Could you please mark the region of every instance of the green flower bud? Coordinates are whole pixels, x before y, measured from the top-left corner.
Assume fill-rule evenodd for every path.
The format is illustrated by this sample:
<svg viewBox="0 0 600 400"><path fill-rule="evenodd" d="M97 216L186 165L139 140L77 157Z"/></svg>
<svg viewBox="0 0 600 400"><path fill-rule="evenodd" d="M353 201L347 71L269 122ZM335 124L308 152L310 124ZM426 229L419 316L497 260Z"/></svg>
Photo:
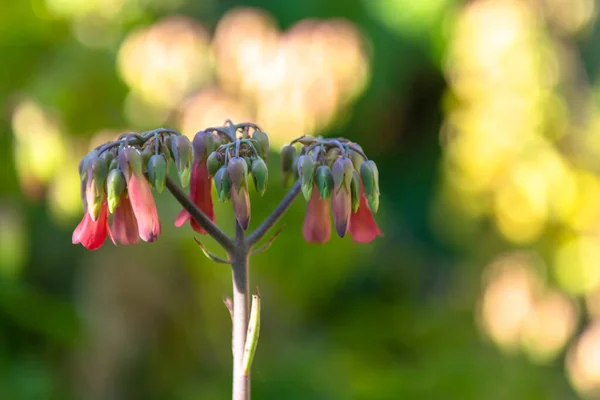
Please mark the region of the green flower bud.
<svg viewBox="0 0 600 400"><path fill-rule="evenodd" d="M318 167L315 173L315 178L316 182L320 195L321 199L328 199L331 195L334 188L334 182L332 173L330 168L323 165Z"/></svg>
<svg viewBox="0 0 600 400"><path fill-rule="evenodd" d="M160 154L151 157L148 163L148 174L149 180L157 191L160 193L162 192L165 186L166 179L167 173L167 162L164 156Z"/></svg>
<svg viewBox="0 0 600 400"><path fill-rule="evenodd" d="M142 157L142 165L147 166L150 159L155 153L154 143L150 143L152 144L148 144L143 148L141 153Z"/></svg>
<svg viewBox="0 0 600 400"><path fill-rule="evenodd" d="M281 167L282 173L290 173L293 169L294 160L297 158L297 153L295 147L291 145L287 145L282 148L281 153Z"/></svg>
<svg viewBox="0 0 600 400"><path fill-rule="evenodd" d="M114 158L110 163L109 167L109 171L117 168L119 164L118 158Z"/></svg>
<svg viewBox="0 0 600 400"><path fill-rule="evenodd" d="M161 146L161 151L167 158L168 159L174 159L174 157L171 149L172 147L172 143L174 136L169 135L163 137L163 142Z"/></svg>
<svg viewBox="0 0 600 400"><path fill-rule="evenodd" d="M98 218L104 197L105 191L105 184L108 173L108 166L105 159L101 157L97 157L88 163L86 194L86 199L88 211L94 221Z"/></svg>
<svg viewBox="0 0 600 400"><path fill-rule="evenodd" d="M360 171L360 176L362 180L364 188L364 191L368 201L370 209L375 213L377 212L379 204L379 194L378 171L376 166L373 161L369 160L361 164Z"/></svg>
<svg viewBox="0 0 600 400"><path fill-rule="evenodd" d="M252 137L256 142L255 147L260 157L266 160L268 159L270 148L268 136L265 132L261 131L256 131L252 133Z"/></svg>
<svg viewBox="0 0 600 400"><path fill-rule="evenodd" d="M238 192L243 189L247 189L248 169L247 163L245 159L241 157L234 157L229 160L227 167L227 172L231 181L231 185L236 192Z"/></svg>
<svg viewBox="0 0 600 400"><path fill-rule="evenodd" d="M220 202L224 202L230 198L230 194L231 186L229 176L227 172L227 168L224 166L218 170L214 177L214 181L216 190L218 194Z"/></svg>
<svg viewBox="0 0 600 400"><path fill-rule="evenodd" d="M298 173L300 177L302 183L301 188L304 196L307 201L309 201L311 196L313 185L314 174L316 165L314 161L311 156L301 155L298 160Z"/></svg>
<svg viewBox="0 0 600 400"><path fill-rule="evenodd" d="M207 159L207 165L208 171L211 176L214 176L221 166L222 164L222 155L219 153L214 151L212 152L211 152Z"/></svg>
<svg viewBox="0 0 600 400"><path fill-rule="evenodd" d="M352 212L355 213L357 212L360 204L360 179L358 173L355 171L353 171L351 185L351 198Z"/></svg>
<svg viewBox="0 0 600 400"><path fill-rule="evenodd" d="M331 148L326 152L325 157L325 161L326 165L333 166L336 160L340 157L341 153L341 152L339 148Z"/></svg>
<svg viewBox="0 0 600 400"><path fill-rule="evenodd" d="M114 213L115 209L116 209L120 202L121 196L125 189L126 185L126 181L124 176L120 169L111 169L108 175L106 183L107 195L108 207L110 213Z"/></svg>
<svg viewBox="0 0 600 400"><path fill-rule="evenodd" d="M268 169L266 164L263 159L259 158L253 161L252 166L252 175L254 183L255 188L261 197L265 194L268 178Z"/></svg>
<svg viewBox="0 0 600 400"><path fill-rule="evenodd" d="M350 157L353 164L354 169L359 172L362 162L363 164L364 158L364 157L358 153L352 150L350 150ZM362 151L362 147L361 146L357 144L353 144L352 147L354 147Z"/></svg>
<svg viewBox="0 0 600 400"><path fill-rule="evenodd" d="M110 165L111 163L115 158L115 154L111 151L104 151L100 157L104 159L107 165Z"/></svg>
<svg viewBox="0 0 600 400"><path fill-rule="evenodd" d="M193 158L193 152L192 145L186 136L174 136L171 141L171 149L177 170L183 187L187 187L190 181L191 169Z"/></svg>

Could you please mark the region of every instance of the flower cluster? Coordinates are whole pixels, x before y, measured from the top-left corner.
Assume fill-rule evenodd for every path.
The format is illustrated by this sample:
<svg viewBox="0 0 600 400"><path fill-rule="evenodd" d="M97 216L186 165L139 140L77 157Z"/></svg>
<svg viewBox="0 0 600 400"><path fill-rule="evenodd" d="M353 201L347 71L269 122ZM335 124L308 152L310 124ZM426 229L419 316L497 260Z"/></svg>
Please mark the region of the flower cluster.
<svg viewBox="0 0 600 400"><path fill-rule="evenodd" d="M303 136L282 149L281 166L285 182L294 177L301 180L301 190L308 203L307 210L303 226L303 235L308 242L323 243L329 240L331 233L331 226L328 201L331 197L331 207L337 234L342 238L349 232L354 242L365 243L370 242L382 234L375 221L372 213L377 211L379 204L379 194L378 171L376 164L367 158L360 146L345 139L326 139ZM299 156L295 146L296 142L302 145Z"/></svg>
<svg viewBox="0 0 600 400"><path fill-rule="evenodd" d="M248 227L250 216L250 204L248 190L248 176L250 172L256 189L262 197L266 189L268 173L265 161L269 150L268 136L253 124L230 125L225 127L208 129L197 133L192 141L175 131L163 128L141 134L133 133L122 135L117 141L107 143L93 150L80 161L81 195L84 211L84 217L73 233L72 241L92 250L100 248L108 235L114 243L135 244L141 239L148 242L156 240L160 233L161 227L151 190L151 186L161 193L166 184L169 166L174 166L183 187L190 186L189 199L214 223L215 217L211 194L213 176L220 201L231 199L237 220L245 231ZM189 221L193 229L200 234L208 233L184 208L177 217L174 224L179 227Z"/></svg>
<svg viewBox="0 0 600 400"><path fill-rule="evenodd" d="M224 202L231 198L236 218L241 227L246 231L250 221L250 206L248 178L251 173L256 191L262 196L265 192L268 178L268 172L265 160L269 151L269 143L267 134L255 127L251 134L248 124L241 131L241 137L233 140L222 131L218 129L213 131L209 130L198 132L193 141L194 158L192 170L192 181L190 191L190 199L214 222L214 212L211 194L213 178L219 201ZM194 230L201 234L206 234L205 230L193 219L187 211L183 210L176 219L176 226L180 226L189 220ZM223 133L223 137L218 136Z"/></svg>
<svg viewBox="0 0 600 400"><path fill-rule="evenodd" d="M189 173L192 160L192 148L188 139L173 131L157 130L142 135L134 133L122 135L117 141L105 144L93 150L82 159L79 166L81 181L81 197L84 208L84 216L74 232L72 238L73 243L80 243L88 249L94 250L102 246L108 235L115 245L117 241L125 245L138 243L139 238L147 242L156 241L161 231L161 226L151 190L152 185L159 193L164 189L166 180L168 163L173 160L177 167L182 183L189 182ZM112 214L112 222L108 221Z"/></svg>

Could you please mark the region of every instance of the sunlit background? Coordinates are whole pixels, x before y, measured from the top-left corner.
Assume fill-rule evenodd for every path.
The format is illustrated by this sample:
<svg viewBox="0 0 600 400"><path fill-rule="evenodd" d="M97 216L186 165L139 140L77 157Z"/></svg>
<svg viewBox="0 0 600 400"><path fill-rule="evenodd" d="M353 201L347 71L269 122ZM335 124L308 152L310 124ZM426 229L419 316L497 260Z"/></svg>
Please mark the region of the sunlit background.
<svg viewBox="0 0 600 400"><path fill-rule="evenodd" d="M229 269L206 260L193 242L193 230L172 226L180 206L167 194L156 196L164 230L159 242L129 247L107 245L93 253L71 244L71 233L81 217L77 164L86 151L123 133L165 126L177 129L190 137L203 128L229 120L256 122L271 135L270 188L263 199L252 197L252 230L284 196L277 153L285 143L302 134L350 137L379 165L382 197L377 219L385 236L366 246L335 237L325 246L305 244L300 233L305 205L300 197L285 218L287 225L269 252L253 258L252 279L263 295L263 328L253 370L252 392L257 399L475 399L600 399L600 31L597 0L311 0L297 1L255 0L25 0L3 3L0 21L0 399L224 399L230 392L230 318L221 300L232 290ZM231 233L234 221L230 204L217 204L217 221Z"/></svg>

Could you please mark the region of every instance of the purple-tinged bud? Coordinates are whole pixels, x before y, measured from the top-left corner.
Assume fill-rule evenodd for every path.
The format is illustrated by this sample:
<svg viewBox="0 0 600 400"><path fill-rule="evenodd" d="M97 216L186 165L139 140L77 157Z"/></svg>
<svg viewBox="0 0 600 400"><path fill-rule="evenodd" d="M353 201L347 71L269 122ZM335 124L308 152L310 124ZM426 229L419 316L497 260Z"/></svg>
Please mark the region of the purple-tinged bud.
<svg viewBox="0 0 600 400"><path fill-rule="evenodd" d="M255 188L258 193L262 197L265 193L268 180L268 169L266 164L264 160L260 158L253 160L252 167L252 175L254 183Z"/></svg>
<svg viewBox="0 0 600 400"><path fill-rule="evenodd" d="M351 148L349 152L355 171L360 171L361 164L363 163L364 159L364 157L357 152L355 152ZM360 145L356 144L352 144L351 147L353 147L361 151L362 151L362 147Z"/></svg>
<svg viewBox="0 0 600 400"><path fill-rule="evenodd" d="M351 198L352 212L355 213L357 212L360 204L360 179L358 173L355 171L353 171L351 185Z"/></svg>
<svg viewBox="0 0 600 400"><path fill-rule="evenodd" d="M360 176L362 180L365 194L367 198L369 206L372 212L376 213L378 209L379 203L379 194L378 171L375 163L371 160L361 163L360 172Z"/></svg>
<svg viewBox="0 0 600 400"><path fill-rule="evenodd" d="M214 151L212 152L211 152L207 159L207 168L210 175L213 176L215 175L222 165L223 160L223 156L219 153Z"/></svg>
<svg viewBox="0 0 600 400"><path fill-rule="evenodd" d="M165 186L167 173L167 162L164 156L160 154L156 155L153 155L149 160L147 169L148 173L149 180L157 191L160 193L162 192Z"/></svg>
<svg viewBox="0 0 600 400"><path fill-rule="evenodd" d="M351 213L351 196L349 190L346 190L342 185L340 190L334 190L332 197L332 212L336 231L340 237L344 237L347 232L348 231Z"/></svg>
<svg viewBox="0 0 600 400"><path fill-rule="evenodd" d="M87 174L90 164L91 161L95 160L98 156L98 151L96 150L92 150L92 151L82 158L79 164L79 172L82 183L83 182L87 181Z"/></svg>
<svg viewBox="0 0 600 400"><path fill-rule="evenodd" d="M120 150L118 159L119 161L119 166L128 182L133 174L140 176L143 174L143 169L142 156L140 152L135 148L131 147L127 147Z"/></svg>
<svg viewBox="0 0 600 400"><path fill-rule="evenodd" d="M106 185L107 193L107 199L109 212L112 214L120 203L122 193L123 193L126 187L126 181L124 176L120 169L112 169L109 173L107 179Z"/></svg>
<svg viewBox="0 0 600 400"><path fill-rule="evenodd" d="M321 199L326 199L330 197L332 192L334 189L334 182L333 175L330 168L323 165L318 167L315 173L316 186L317 186Z"/></svg>
<svg viewBox="0 0 600 400"><path fill-rule="evenodd" d="M214 147L214 138L212 133L204 131L199 131L195 136L192 143L193 149L193 155L196 160L200 162L204 161L209 154L213 151Z"/></svg>
<svg viewBox="0 0 600 400"><path fill-rule="evenodd" d="M270 147L268 136L265 132L261 131L255 131L252 135L252 139L256 141L255 147L260 157L267 160L269 155Z"/></svg>
<svg viewBox="0 0 600 400"><path fill-rule="evenodd" d="M214 177L214 181L216 190L219 198L219 201L224 202L231 197L231 185L228 173L227 172L227 168L224 166L218 170Z"/></svg>
<svg viewBox="0 0 600 400"><path fill-rule="evenodd" d="M193 158L193 152L192 145L186 136L174 136L171 141L171 149L177 170L183 187L187 187L190 181L191 169Z"/></svg>
<svg viewBox="0 0 600 400"><path fill-rule="evenodd" d="M97 157L89 161L88 166L86 192L86 200L88 212L94 222L96 221L100 213L105 192L104 188L108 172L108 166L105 159Z"/></svg>
<svg viewBox="0 0 600 400"><path fill-rule="evenodd" d="M234 192L239 192L243 189L247 189L248 185L247 181L248 177L248 168L247 163L245 159L241 157L234 157L229 160L227 167L227 171Z"/></svg>
<svg viewBox="0 0 600 400"><path fill-rule="evenodd" d="M354 170L352 163L350 159L344 157L340 157L335 161L333 165L332 170L334 180L335 192L339 191L342 187L349 192L352 179L352 174Z"/></svg>
<svg viewBox="0 0 600 400"><path fill-rule="evenodd" d="M300 177L301 181L301 188L304 196L307 201L309 201L311 196L313 185L315 168L316 166L312 156L303 155L298 158L298 173Z"/></svg>
<svg viewBox="0 0 600 400"><path fill-rule="evenodd" d="M234 211L237 220L244 231L248 228L250 220L250 202L248 190L245 188L237 192L236 190L231 191L231 198Z"/></svg>

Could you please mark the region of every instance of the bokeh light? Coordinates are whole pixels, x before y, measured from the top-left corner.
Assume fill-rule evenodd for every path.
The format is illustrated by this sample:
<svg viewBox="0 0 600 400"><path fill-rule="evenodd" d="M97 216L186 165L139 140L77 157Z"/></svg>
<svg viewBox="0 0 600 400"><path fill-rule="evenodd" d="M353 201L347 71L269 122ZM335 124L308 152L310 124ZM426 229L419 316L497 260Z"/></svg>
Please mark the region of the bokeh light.
<svg viewBox="0 0 600 400"><path fill-rule="evenodd" d="M520 349L534 362L543 363L551 361L558 356L575 330L579 313L573 301L560 291L547 287L544 277L545 266L540 257L534 254L516 252L500 256L489 265L484 272L483 294L481 299L479 320L482 330L504 351L514 352Z"/></svg>

